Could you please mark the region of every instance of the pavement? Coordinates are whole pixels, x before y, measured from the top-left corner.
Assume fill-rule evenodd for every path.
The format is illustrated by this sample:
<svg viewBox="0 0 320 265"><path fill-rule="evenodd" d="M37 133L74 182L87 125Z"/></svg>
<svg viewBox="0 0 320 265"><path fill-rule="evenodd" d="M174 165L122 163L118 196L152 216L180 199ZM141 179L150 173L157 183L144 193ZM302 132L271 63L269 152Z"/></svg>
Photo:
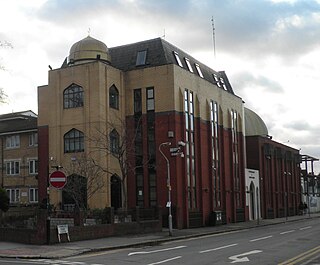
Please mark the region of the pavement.
<svg viewBox="0 0 320 265"><path fill-rule="evenodd" d="M320 213L313 213L303 215L272 219L263 219L251 221L221 225L204 227L189 229L173 230L173 235L169 237L169 233L168 229L164 229L160 232L154 233L120 236L115 236L92 240L79 241L71 242L60 243L52 245L32 245L0 241L0 258L48 259L59 259L87 253L111 250L125 248L139 247L157 245L170 241L178 240L203 236L247 229L253 229L259 227L279 224L288 222L301 221L312 218L320 218Z"/></svg>

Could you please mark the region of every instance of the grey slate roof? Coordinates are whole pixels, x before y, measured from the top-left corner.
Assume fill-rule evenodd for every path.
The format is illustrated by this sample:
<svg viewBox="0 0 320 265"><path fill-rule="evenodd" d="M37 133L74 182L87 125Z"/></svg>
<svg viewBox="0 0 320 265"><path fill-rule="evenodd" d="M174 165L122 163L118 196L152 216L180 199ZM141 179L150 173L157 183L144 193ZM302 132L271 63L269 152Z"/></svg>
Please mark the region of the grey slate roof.
<svg viewBox="0 0 320 265"><path fill-rule="evenodd" d="M215 84L217 83L212 74L216 74L218 78L223 78L227 91L234 94L232 87L225 73L223 72L217 72L212 69L204 64L203 64L191 56L175 46L161 38L153 39L126 45L110 48L109 47L109 51L111 56L111 65L121 70L126 71L150 67L172 64L178 64L174 56L174 52L177 52L185 70L189 71L184 58L188 58L193 68L193 74L198 75L197 71L194 64L196 63L199 65L205 80L211 83ZM136 66L136 60L138 51L147 50L147 56L145 65ZM222 85L220 89L224 89Z"/></svg>
<svg viewBox="0 0 320 265"><path fill-rule="evenodd" d="M31 111L26 111L22 112L19 112L0 115L0 134L2 134L17 133L26 131L37 130L37 115Z"/></svg>

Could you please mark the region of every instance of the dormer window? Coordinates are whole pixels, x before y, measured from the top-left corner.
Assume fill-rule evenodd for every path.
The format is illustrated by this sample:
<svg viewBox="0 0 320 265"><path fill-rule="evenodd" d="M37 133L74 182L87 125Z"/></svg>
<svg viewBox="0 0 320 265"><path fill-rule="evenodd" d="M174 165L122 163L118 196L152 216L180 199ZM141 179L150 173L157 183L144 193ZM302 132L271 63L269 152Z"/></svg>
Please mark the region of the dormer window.
<svg viewBox="0 0 320 265"><path fill-rule="evenodd" d="M174 51L173 53L175 57L176 61L180 67L183 67L182 63L177 52Z"/></svg>
<svg viewBox="0 0 320 265"><path fill-rule="evenodd" d="M186 58L184 58L187 65L189 71L193 73L193 70L189 59L185 57Z"/></svg>
<svg viewBox="0 0 320 265"><path fill-rule="evenodd" d="M199 64L195 63L195 66L198 73L201 78L205 78L204 77L203 75L200 67Z"/></svg>
<svg viewBox="0 0 320 265"><path fill-rule="evenodd" d="M142 50L144 51L138 51L136 61L136 66L146 65L144 64L146 64L147 50Z"/></svg>

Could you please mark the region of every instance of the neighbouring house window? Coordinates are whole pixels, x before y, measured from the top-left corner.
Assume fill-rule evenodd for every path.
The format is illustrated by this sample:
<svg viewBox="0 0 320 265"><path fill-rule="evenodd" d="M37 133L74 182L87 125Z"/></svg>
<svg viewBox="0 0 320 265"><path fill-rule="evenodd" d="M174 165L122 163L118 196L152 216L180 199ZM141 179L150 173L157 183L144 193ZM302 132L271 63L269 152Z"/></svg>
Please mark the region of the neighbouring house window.
<svg viewBox="0 0 320 265"><path fill-rule="evenodd" d="M20 173L20 161L7 161L5 162L6 166L6 175L19 175Z"/></svg>
<svg viewBox="0 0 320 265"><path fill-rule="evenodd" d="M144 51L138 51L136 61L136 66L144 65L146 64L147 50L142 50Z"/></svg>
<svg viewBox="0 0 320 265"><path fill-rule="evenodd" d="M29 174L37 174L38 172L38 160L36 159L31 159L33 160L29 160Z"/></svg>
<svg viewBox="0 0 320 265"><path fill-rule="evenodd" d="M29 191L29 202L34 203L38 202L38 189L36 188L30 188Z"/></svg>
<svg viewBox="0 0 320 265"><path fill-rule="evenodd" d="M183 67L183 65L179 57L179 54L178 53L174 51L173 53L176 60L176 61L180 67Z"/></svg>
<svg viewBox="0 0 320 265"><path fill-rule="evenodd" d="M31 133L29 136L29 146L38 146L38 133Z"/></svg>
<svg viewBox="0 0 320 265"><path fill-rule="evenodd" d="M6 148L8 149L19 148L20 146L20 136L18 135L13 135L11 136L7 136L6 139Z"/></svg>
<svg viewBox="0 0 320 265"><path fill-rule="evenodd" d="M63 93L64 101L64 107L65 109L81 107L83 106L84 98L83 100L84 94L83 89L82 87L75 84L72 84L72 85L65 89Z"/></svg>
<svg viewBox="0 0 320 265"><path fill-rule="evenodd" d="M85 151L84 150L84 134L80 131L76 129L73 129L64 135L64 153L81 152Z"/></svg>
<svg viewBox="0 0 320 265"><path fill-rule="evenodd" d="M119 139L120 141L119 133L114 129L110 132L109 136L110 140L110 150L112 154L118 154L119 152Z"/></svg>
<svg viewBox="0 0 320 265"><path fill-rule="evenodd" d="M112 85L109 90L109 105L110 107L115 109L119 109L119 92L115 85Z"/></svg>
<svg viewBox="0 0 320 265"><path fill-rule="evenodd" d="M8 197L9 197L10 201L10 203L16 203L20 201L20 190L18 189L6 189Z"/></svg>

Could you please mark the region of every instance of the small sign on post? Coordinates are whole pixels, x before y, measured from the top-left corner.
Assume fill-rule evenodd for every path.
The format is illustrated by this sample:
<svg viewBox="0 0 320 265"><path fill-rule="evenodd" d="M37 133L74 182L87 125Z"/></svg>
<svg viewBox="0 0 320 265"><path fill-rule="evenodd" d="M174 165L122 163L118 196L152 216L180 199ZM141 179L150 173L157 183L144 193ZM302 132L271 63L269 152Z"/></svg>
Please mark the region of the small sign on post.
<svg viewBox="0 0 320 265"><path fill-rule="evenodd" d="M60 235L62 234L66 234L67 236L68 241L70 242L70 238L68 230L68 225L66 224L64 225L57 225L58 235L59 244L61 242L61 238Z"/></svg>

